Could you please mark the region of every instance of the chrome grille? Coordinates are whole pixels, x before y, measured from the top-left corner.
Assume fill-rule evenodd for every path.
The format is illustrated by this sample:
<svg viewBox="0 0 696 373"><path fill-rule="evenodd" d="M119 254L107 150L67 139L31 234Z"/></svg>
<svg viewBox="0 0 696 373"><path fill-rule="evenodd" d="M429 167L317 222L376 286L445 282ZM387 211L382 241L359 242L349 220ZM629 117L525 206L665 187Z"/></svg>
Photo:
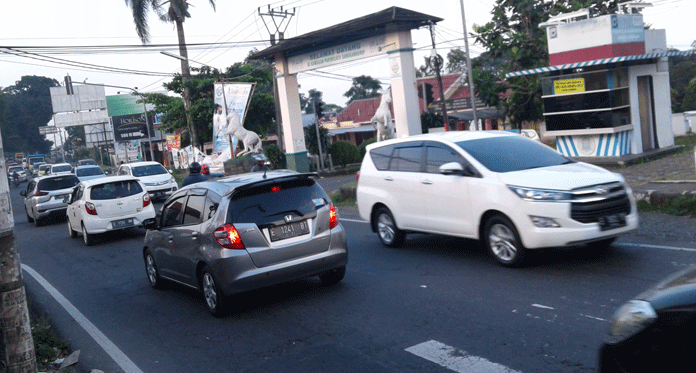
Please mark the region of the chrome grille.
<svg viewBox="0 0 696 373"><path fill-rule="evenodd" d="M631 207L630 200L625 187L620 183L612 183L608 184L602 184L572 191L573 197L571 205L571 218L582 223L591 223L598 222L600 217L618 214L620 213L627 214L631 214Z"/></svg>

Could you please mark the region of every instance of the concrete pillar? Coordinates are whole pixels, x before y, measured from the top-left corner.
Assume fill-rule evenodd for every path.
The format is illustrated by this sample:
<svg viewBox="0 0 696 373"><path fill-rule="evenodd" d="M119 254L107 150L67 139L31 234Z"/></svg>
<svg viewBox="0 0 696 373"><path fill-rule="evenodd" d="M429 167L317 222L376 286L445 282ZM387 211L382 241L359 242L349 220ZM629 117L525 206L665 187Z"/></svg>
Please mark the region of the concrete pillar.
<svg viewBox="0 0 696 373"><path fill-rule="evenodd" d="M280 108L283 126L283 137L286 153L287 168L295 170L299 172L309 172L308 152L305 143L299 97L299 92L297 78L297 74L288 74L287 61L282 55L275 55L276 74Z"/></svg>
<svg viewBox="0 0 696 373"><path fill-rule="evenodd" d="M400 31L392 28L388 28L387 35L387 45L394 46L394 48L388 52L395 126L397 137L405 137L422 133L415 70L414 65L413 48L410 30Z"/></svg>

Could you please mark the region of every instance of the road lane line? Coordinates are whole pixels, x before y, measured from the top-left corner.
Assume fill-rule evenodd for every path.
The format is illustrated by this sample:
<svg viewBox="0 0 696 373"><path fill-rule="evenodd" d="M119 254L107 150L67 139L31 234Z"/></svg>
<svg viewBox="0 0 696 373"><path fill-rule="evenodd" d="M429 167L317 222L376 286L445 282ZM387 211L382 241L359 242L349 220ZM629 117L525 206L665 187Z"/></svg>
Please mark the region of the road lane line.
<svg viewBox="0 0 696 373"><path fill-rule="evenodd" d="M688 248L676 247L668 246L654 245L646 244L624 243L615 243L616 246L629 246L647 248L652 248L669 250L680 251L696 252L696 249L692 248Z"/></svg>
<svg viewBox="0 0 696 373"><path fill-rule="evenodd" d="M93 324L67 299L44 278L37 272L29 266L22 264L22 269L32 276L73 318L104 350L126 373L144 373L113 343Z"/></svg>
<svg viewBox="0 0 696 373"><path fill-rule="evenodd" d="M592 319L600 321L606 321L604 322L608 321L608 320L601 318L588 315L582 314L580 314L581 316Z"/></svg>
<svg viewBox="0 0 696 373"><path fill-rule="evenodd" d="M521 373L503 365L492 362L484 358L468 354L466 351L456 349L436 341L432 340L404 349L406 351L453 371L463 373Z"/></svg>

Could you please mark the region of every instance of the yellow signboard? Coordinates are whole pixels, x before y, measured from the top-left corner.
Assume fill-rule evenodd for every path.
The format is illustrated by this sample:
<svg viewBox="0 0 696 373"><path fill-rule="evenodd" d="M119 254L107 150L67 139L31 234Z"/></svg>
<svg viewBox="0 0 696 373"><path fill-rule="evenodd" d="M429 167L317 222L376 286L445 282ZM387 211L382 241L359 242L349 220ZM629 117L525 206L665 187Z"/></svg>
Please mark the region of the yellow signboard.
<svg viewBox="0 0 696 373"><path fill-rule="evenodd" d="M583 78L579 78L575 79L555 80L554 83L554 93L557 94L580 93L585 91L585 83Z"/></svg>

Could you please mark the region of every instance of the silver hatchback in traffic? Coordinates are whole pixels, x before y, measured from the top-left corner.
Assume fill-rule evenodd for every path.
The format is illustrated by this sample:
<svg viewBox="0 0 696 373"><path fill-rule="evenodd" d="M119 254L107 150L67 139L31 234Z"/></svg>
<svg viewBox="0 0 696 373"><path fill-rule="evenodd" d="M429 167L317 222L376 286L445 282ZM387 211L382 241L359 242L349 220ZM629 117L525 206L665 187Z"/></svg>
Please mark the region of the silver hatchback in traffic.
<svg viewBox="0 0 696 373"><path fill-rule="evenodd" d="M73 174L60 174L58 175L49 175L35 178L30 181L26 190L19 192L24 198L24 206L28 222L33 222L36 226L40 226L47 219L52 216L58 217L62 220L65 216L70 196L74 187L81 181Z"/></svg>
<svg viewBox="0 0 696 373"><path fill-rule="evenodd" d="M190 185L178 191L167 200L152 224L148 225L143 252L147 276L152 287L159 288L165 279L198 289L203 292L208 310L216 317L224 313L227 298L232 294L307 277L318 276L324 284L336 284L344 278L348 257L345 232L338 220L338 214L328 195L313 178L317 174L306 174L285 170L245 174Z"/></svg>

